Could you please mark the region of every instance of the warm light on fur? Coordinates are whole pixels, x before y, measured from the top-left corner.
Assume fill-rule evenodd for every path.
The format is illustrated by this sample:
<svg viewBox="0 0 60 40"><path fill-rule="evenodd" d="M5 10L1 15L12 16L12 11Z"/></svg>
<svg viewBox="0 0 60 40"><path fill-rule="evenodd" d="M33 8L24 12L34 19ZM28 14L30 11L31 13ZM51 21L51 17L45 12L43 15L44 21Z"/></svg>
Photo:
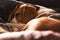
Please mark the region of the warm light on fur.
<svg viewBox="0 0 60 40"><path fill-rule="evenodd" d="M36 14L37 12L35 8L30 4L28 5L29 4L24 4L20 6L14 14L13 16L16 18L18 24L19 23L21 22L22 23L26 23L37 16Z"/></svg>
<svg viewBox="0 0 60 40"><path fill-rule="evenodd" d="M13 23L15 22L15 23L26 23L31 20L31 19L38 18L38 17L42 17L42 16L48 16L55 13L56 11L54 10L49 8L46 8L47 7L39 6L39 5L33 5L33 4L25 3L19 6L14 13L12 13L14 17L14 18L12 18L12 20L8 21ZM11 16L10 16L11 17ZM15 19L14 18L15 18ZM13 20L14 19L14 20Z"/></svg>
<svg viewBox="0 0 60 40"><path fill-rule="evenodd" d="M42 6L38 5L34 5L37 7L39 7L39 10L37 11L38 15L35 17L38 18L44 16L48 16L56 13L56 11L52 9Z"/></svg>
<svg viewBox="0 0 60 40"><path fill-rule="evenodd" d="M28 22L25 27L27 31L30 30L41 30L39 31L44 30L50 30L58 32L60 32L60 20L51 18L46 17L42 17L40 18L34 19Z"/></svg>

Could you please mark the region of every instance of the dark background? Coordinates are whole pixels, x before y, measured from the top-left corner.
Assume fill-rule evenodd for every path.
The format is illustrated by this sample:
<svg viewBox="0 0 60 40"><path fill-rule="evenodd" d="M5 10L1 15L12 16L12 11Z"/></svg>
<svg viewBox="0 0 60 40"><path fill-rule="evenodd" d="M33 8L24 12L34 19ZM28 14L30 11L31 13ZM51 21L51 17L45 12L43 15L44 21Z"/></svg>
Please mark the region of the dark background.
<svg viewBox="0 0 60 40"><path fill-rule="evenodd" d="M22 1L28 3L36 4L48 7L48 8L52 8L56 10L58 12L60 12L60 0L16 0L18 1Z"/></svg>

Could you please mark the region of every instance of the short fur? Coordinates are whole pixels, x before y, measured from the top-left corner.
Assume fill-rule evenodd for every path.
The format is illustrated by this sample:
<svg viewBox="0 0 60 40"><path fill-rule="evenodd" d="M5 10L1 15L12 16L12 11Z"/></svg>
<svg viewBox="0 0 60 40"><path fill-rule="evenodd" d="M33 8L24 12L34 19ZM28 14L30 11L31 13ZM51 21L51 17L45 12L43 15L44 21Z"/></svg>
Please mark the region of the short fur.
<svg viewBox="0 0 60 40"><path fill-rule="evenodd" d="M40 18L34 19L30 21L26 24L25 28L28 28L25 30L29 31L27 30L41 30L39 31L43 30L41 31L45 30L43 31L47 30L51 30L56 32L60 32L60 20L59 19L55 19L46 17L42 17Z"/></svg>
<svg viewBox="0 0 60 40"><path fill-rule="evenodd" d="M44 16L48 16L52 14L55 14L56 11L52 9L51 9L41 6L37 5L39 6L27 3L25 3L20 6L18 8L14 13L12 13L14 17L15 18L13 18L10 16L12 19L13 20L8 21L14 23L24 23L25 24L32 19L37 18Z"/></svg>

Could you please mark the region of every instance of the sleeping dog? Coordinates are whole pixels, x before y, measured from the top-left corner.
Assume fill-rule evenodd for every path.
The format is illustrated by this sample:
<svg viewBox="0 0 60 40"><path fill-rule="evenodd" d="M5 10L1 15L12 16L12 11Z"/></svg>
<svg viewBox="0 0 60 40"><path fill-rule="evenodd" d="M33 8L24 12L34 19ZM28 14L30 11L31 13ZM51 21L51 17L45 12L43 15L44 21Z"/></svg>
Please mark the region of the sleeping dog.
<svg viewBox="0 0 60 40"><path fill-rule="evenodd" d="M9 18L8 22L17 23L24 23L25 24L32 19L37 18L44 16L48 16L52 14L55 14L56 11L52 9L48 8L38 5L31 4L27 3L25 3L23 4L17 8L15 12L11 13L10 17ZM14 16L13 18L11 17Z"/></svg>
<svg viewBox="0 0 60 40"><path fill-rule="evenodd" d="M25 24L32 19L41 17L43 15L43 16L47 16L50 15L50 13L54 14L56 11L52 9L50 9L42 6L37 6L37 5L29 4L29 3L24 3L24 2L21 2L19 1L19 2L16 2L16 1L5 1L5 0L0 1L1 4L0 4L0 16L3 20L5 20L5 22L9 22L9 23L22 23ZM19 29L19 27L15 26L14 27L12 26L13 29L15 27L16 30L16 27ZM11 24L12 25L12 24ZM15 24L16 25L16 24ZM19 25L20 26L20 25ZM21 27L20 28L21 28Z"/></svg>
<svg viewBox="0 0 60 40"><path fill-rule="evenodd" d="M2 0L0 1L0 16L2 19L5 20L5 22L11 22L13 20L14 21L16 19L15 23L16 22L18 23L21 22L21 23L26 23L32 19L33 19L41 16L41 15L49 15L50 13L53 13L56 12L55 10L49 8L46 8L47 7L39 6L39 5L29 4L29 3L21 2L21 1L8 1L8 0ZM13 19L14 19L14 20Z"/></svg>
<svg viewBox="0 0 60 40"><path fill-rule="evenodd" d="M1 0L0 3L0 16L6 23L8 21L9 17L10 13L11 14L14 9L15 11L16 6L21 5L23 3L21 2L11 1L5 0ZM13 16L12 15L12 17L13 17Z"/></svg>
<svg viewBox="0 0 60 40"><path fill-rule="evenodd" d="M10 18L9 15L11 15L11 14L15 9L17 5L17 7L23 4L23 2L19 1L20 2L14 1L2 0L0 2L0 33L4 32L8 32L9 30L9 32L13 31L12 27L11 26L6 24L7 23L9 18ZM13 18L13 14L11 17Z"/></svg>

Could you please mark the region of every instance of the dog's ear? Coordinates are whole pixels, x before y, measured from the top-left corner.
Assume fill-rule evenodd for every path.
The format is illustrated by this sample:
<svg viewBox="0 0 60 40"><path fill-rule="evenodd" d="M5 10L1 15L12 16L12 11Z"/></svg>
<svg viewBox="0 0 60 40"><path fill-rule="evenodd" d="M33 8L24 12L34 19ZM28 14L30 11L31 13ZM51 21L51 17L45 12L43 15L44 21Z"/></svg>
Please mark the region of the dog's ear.
<svg viewBox="0 0 60 40"><path fill-rule="evenodd" d="M21 22L26 23L30 20L34 18L38 15L35 7L31 4L25 4L21 5L18 9L15 14L15 18L16 17L18 22Z"/></svg>
<svg viewBox="0 0 60 40"><path fill-rule="evenodd" d="M25 3L24 2L18 1L17 2L18 4L15 8L10 14L8 18L8 22L10 22L10 20L14 17L16 12L21 5Z"/></svg>
<svg viewBox="0 0 60 40"><path fill-rule="evenodd" d="M10 22L14 16L15 11L16 13L17 8L17 6L10 14L8 18L8 22Z"/></svg>

